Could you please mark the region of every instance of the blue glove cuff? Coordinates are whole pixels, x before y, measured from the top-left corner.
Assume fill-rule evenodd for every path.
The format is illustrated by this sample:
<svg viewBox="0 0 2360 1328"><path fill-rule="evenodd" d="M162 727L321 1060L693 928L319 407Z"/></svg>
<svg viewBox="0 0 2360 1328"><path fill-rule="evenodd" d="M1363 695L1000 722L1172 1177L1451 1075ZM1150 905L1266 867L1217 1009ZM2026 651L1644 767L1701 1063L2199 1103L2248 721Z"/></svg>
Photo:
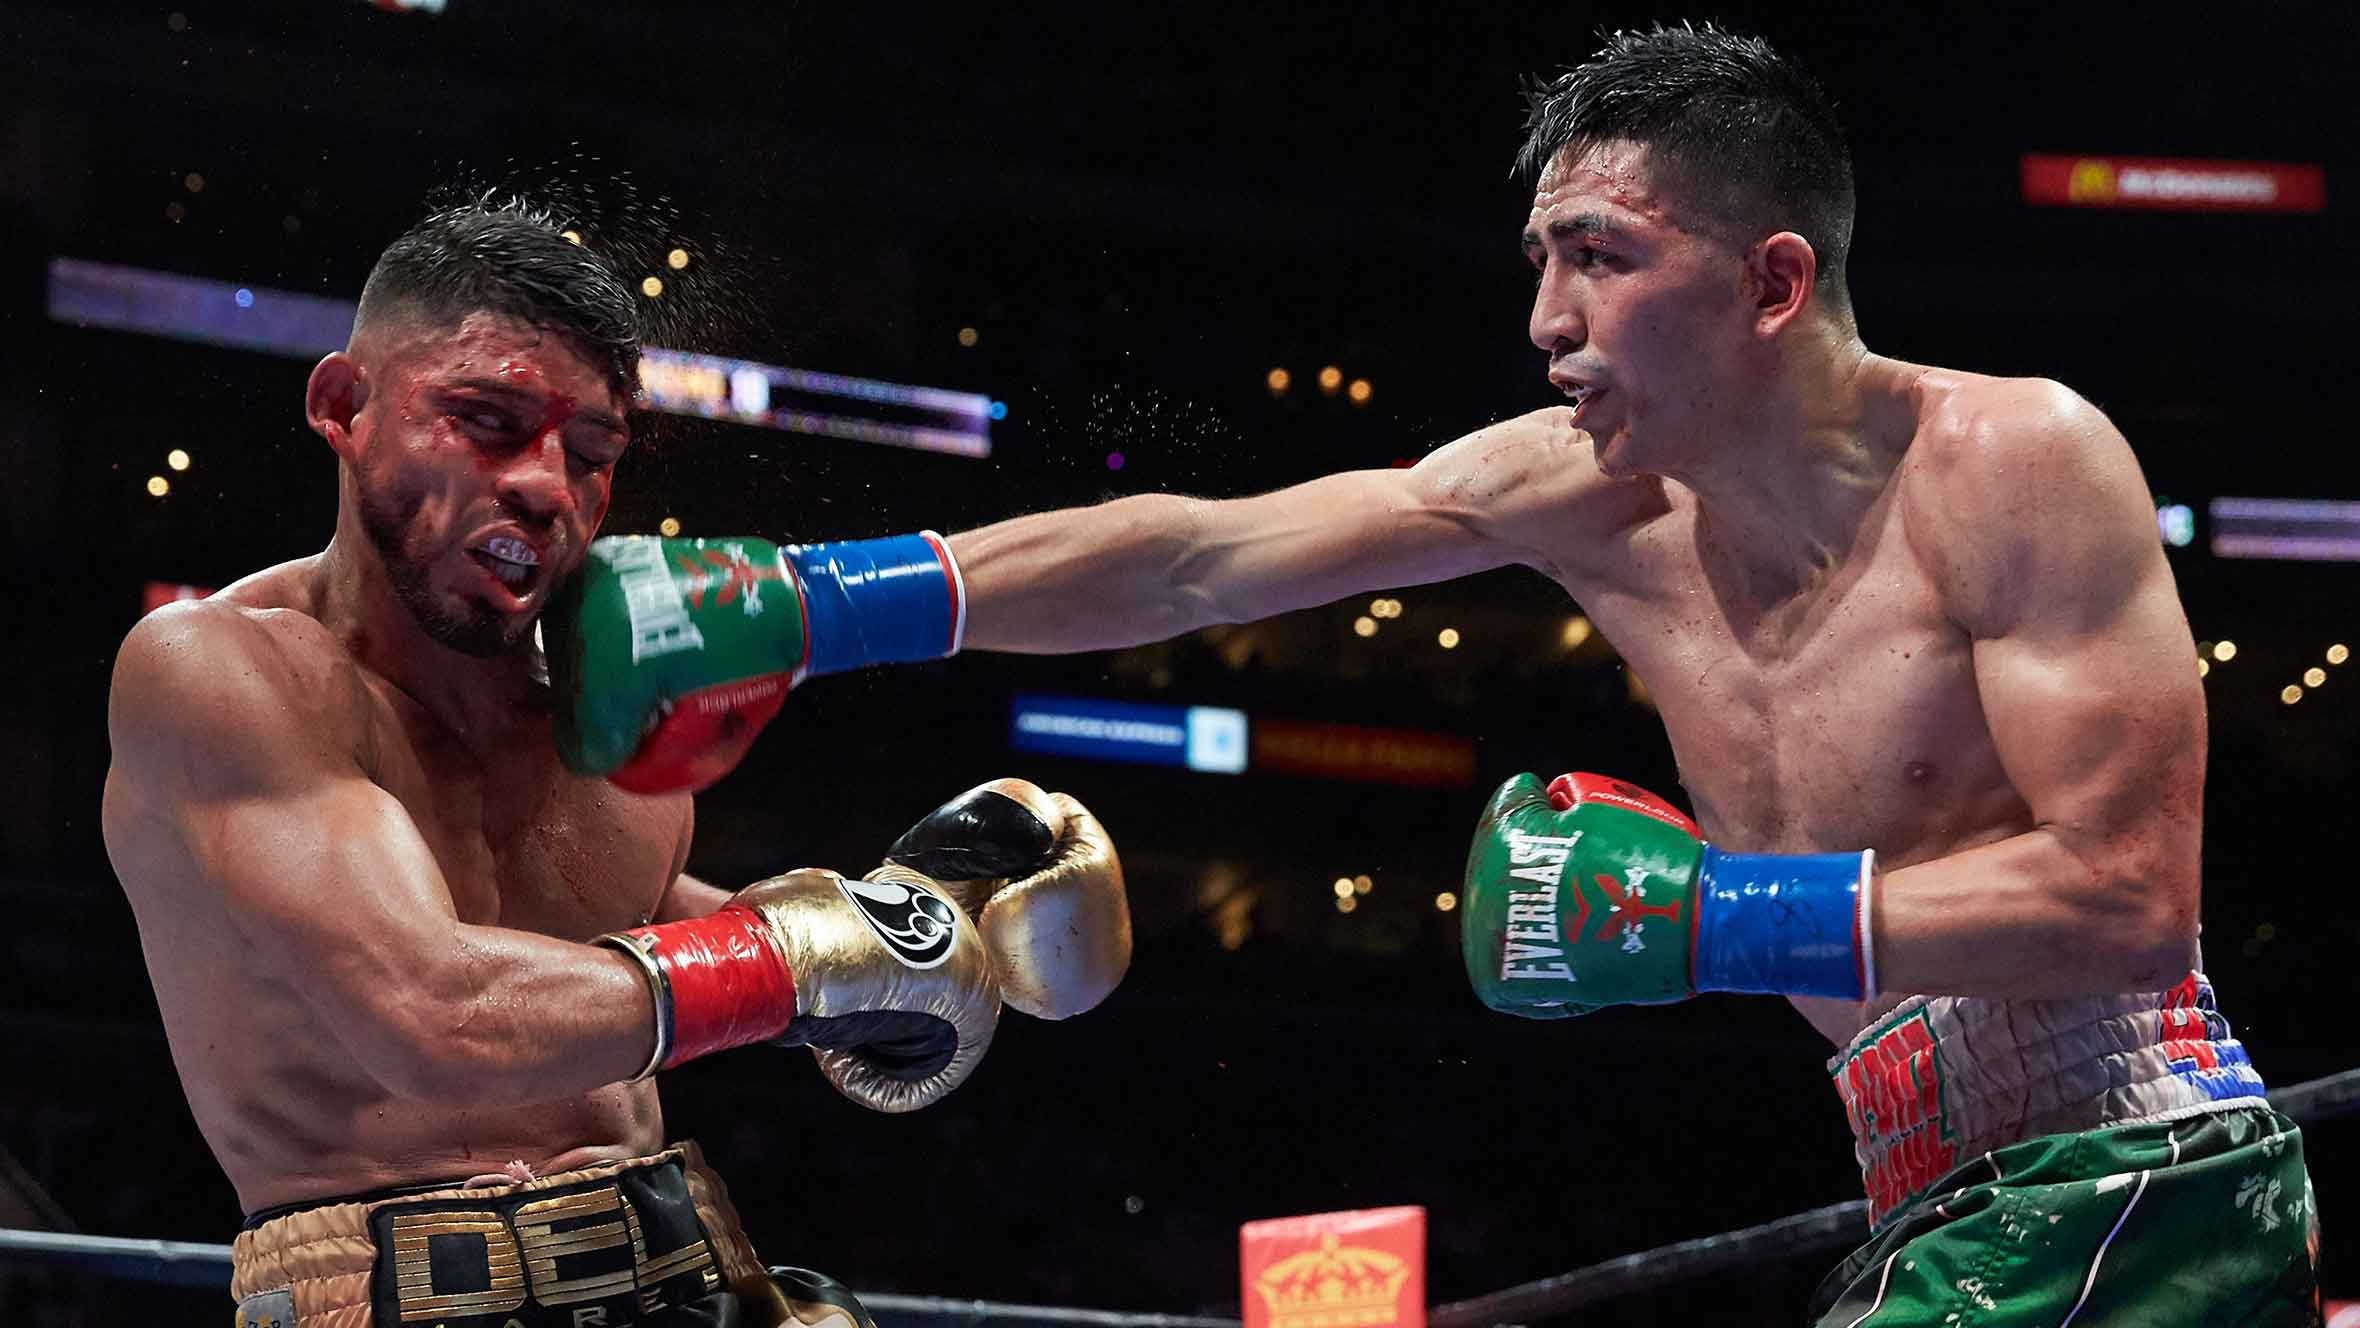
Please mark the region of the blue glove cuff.
<svg viewBox="0 0 2360 1328"><path fill-rule="evenodd" d="M964 629L964 585L956 563L942 537L930 531L881 539L784 546L780 553L800 584L806 621L807 659L796 675L797 680L878 664L934 659L957 653Z"/></svg>
<svg viewBox="0 0 2360 1328"><path fill-rule="evenodd" d="M1804 855L1727 853L1707 843L1700 866L1693 973L1696 990L1865 1000L1876 991L1869 918L1874 851Z"/></svg>

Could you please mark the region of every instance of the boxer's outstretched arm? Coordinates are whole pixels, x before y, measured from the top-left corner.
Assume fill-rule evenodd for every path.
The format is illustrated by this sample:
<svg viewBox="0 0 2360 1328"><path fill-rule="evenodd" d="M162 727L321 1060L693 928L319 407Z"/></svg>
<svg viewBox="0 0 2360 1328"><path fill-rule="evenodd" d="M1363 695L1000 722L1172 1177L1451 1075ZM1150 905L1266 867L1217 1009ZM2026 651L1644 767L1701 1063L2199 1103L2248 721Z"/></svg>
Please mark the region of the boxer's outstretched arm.
<svg viewBox="0 0 2360 1328"><path fill-rule="evenodd" d="M968 594L965 647L1041 654L1112 648L1165 638L1208 625L1249 621L1371 590L1439 581L1512 563L1542 566L1541 545L1577 539L1596 492L1612 487L1598 475L1587 438L1571 427L1569 408L1553 407L1490 426L1441 448L1413 468L1341 473L1247 499L1213 500L1157 493L1018 518L951 537Z"/></svg>
<svg viewBox="0 0 2360 1328"><path fill-rule="evenodd" d="M2052 383L2008 383L1953 437L1940 440L1906 512L1911 540L1935 572L1951 614L1972 636L1974 673L1986 719L2008 778L2032 810L2034 829L1998 842L1889 872L1875 901L1877 964L1885 990L2011 997L2160 989L2195 962L2206 728L2192 640L2160 542L2146 485L2126 441L2095 408Z"/></svg>
<svg viewBox="0 0 2360 1328"><path fill-rule="evenodd" d="M366 1069L396 1095L456 1104L541 1102L632 1077L651 1054L652 1002L641 970L614 950L459 920L436 860L403 806L370 779L356 760L347 684L303 659L233 608L199 604L153 614L131 633L118 657L109 715L114 758L103 807L107 844L118 873L142 883L151 906L224 911L246 946L241 962L293 989Z"/></svg>

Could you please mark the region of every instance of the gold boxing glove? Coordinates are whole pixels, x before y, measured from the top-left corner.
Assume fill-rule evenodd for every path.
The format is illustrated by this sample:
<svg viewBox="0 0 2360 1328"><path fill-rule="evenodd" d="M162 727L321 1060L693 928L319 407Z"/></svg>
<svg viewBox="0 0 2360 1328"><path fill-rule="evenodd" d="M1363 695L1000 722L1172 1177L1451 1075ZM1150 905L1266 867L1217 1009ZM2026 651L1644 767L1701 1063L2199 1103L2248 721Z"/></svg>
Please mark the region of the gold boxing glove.
<svg viewBox="0 0 2360 1328"><path fill-rule="evenodd" d="M1040 1018L1061 1019L1091 1009L1112 992L1129 966L1133 939L1121 866L1112 842L1096 819L1077 800L1018 779L1000 779L977 787L935 810L895 841L886 862L912 868L939 882L977 922L1007 1005Z"/></svg>
<svg viewBox="0 0 2360 1328"><path fill-rule="evenodd" d="M765 1042L811 1046L824 1076L846 1097L878 1111L899 1112L929 1105L966 1079L989 1047L1000 1004L997 980L975 925L937 884L914 870L889 864L856 881L824 869L803 868L747 886L708 917L642 927L597 938L638 959L655 995L658 1046L642 1076L727 1047Z"/></svg>

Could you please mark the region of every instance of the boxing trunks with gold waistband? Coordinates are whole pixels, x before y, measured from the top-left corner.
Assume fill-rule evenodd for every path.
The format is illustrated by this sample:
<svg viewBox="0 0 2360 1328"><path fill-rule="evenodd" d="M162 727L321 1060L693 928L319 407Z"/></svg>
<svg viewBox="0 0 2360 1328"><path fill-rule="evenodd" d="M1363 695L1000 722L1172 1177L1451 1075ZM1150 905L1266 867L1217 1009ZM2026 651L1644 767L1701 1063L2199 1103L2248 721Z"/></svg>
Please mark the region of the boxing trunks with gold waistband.
<svg viewBox="0 0 2360 1328"><path fill-rule="evenodd" d="M412 1187L271 1210L251 1216L232 1246L232 1294L237 1300L237 1328L670 1328L775 1328L784 1324L875 1328L856 1297L834 1280L796 1268L765 1268L756 1257L723 1184L691 1141L651 1155L518 1182Z"/></svg>

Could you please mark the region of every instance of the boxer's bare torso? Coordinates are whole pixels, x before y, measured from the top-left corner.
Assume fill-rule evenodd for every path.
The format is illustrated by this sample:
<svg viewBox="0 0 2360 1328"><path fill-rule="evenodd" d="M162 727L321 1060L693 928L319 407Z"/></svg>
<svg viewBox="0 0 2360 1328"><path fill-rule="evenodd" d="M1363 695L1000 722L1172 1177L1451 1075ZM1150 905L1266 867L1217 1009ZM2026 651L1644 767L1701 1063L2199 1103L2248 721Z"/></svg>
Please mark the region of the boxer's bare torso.
<svg viewBox="0 0 2360 1328"><path fill-rule="evenodd" d="M1931 459L1962 440L1945 435L1974 414L1974 396L2006 391L1997 381L1895 364L1887 384L1915 426L1896 448L1870 448L1890 469L1868 498L1855 535L1815 576L1762 593L1748 588L1746 573L1701 538L1697 496L1676 484L1642 478L1613 484L1632 491L1605 530L1568 525L1561 541L1542 545L1549 573L1575 598L1644 684L1667 729L1687 796L1708 839L1745 851L1811 853L1873 846L1886 872L2031 830L2035 817L2000 759L1980 696L1970 635L1953 617L1929 561L1960 556L1932 545L1914 515L1941 499L1940 466ZM1800 997L1793 1003L1818 1030L1839 1046L1901 996L1865 1005ZM2201 780L2201 748L2181 754L2187 780ZM1613 754L1584 752L1579 759L1611 767Z"/></svg>
<svg viewBox="0 0 2360 1328"><path fill-rule="evenodd" d="M120 750L106 805L109 849L133 905L176 1064L198 1123L248 1209L407 1184L465 1179L521 1161L538 1174L656 1150L662 1128L653 1083L614 1084L523 1106L444 1103L388 1089L345 1044L342 1031L294 983L309 956L261 942L224 907L199 826L173 800L171 772L125 768ZM359 658L356 642L322 622L320 559L312 557L252 575L202 605L174 606L170 637L189 652L177 667L208 668L207 642L219 643L263 676L245 695L272 698L299 715L299 728L390 799L380 814L405 820L431 855L459 921L578 941L653 915L682 865L689 828L687 799L639 799L563 771L552 748L546 707L517 707L504 731L460 734ZM119 714L139 698L116 698Z"/></svg>
<svg viewBox="0 0 2360 1328"><path fill-rule="evenodd" d="M1542 570L1574 597L1646 686L1663 719L1700 825L1714 842L1749 853L1877 850L1880 935L1899 949L1878 963L1887 997L1867 1005L1798 998L1796 1006L1840 1045L1909 989L2024 997L2164 988L2196 960L2194 901L2204 755L2203 708L2186 627L2131 451L2095 411L2052 383L1985 378L1865 356L1845 384L1860 413L1821 459L1765 466L1828 538L1801 558L1770 502L1770 524L1732 535L1686 486L1653 476L1609 477L1563 407L1516 418L1457 440L1408 471L1345 473L1253 498L1216 502L1157 495L1015 520L953 537L969 586L968 644L998 650L1071 650L1110 646L1518 562ZM1621 757L1584 742L1578 730L1565 734L1565 765L1613 773Z"/></svg>

